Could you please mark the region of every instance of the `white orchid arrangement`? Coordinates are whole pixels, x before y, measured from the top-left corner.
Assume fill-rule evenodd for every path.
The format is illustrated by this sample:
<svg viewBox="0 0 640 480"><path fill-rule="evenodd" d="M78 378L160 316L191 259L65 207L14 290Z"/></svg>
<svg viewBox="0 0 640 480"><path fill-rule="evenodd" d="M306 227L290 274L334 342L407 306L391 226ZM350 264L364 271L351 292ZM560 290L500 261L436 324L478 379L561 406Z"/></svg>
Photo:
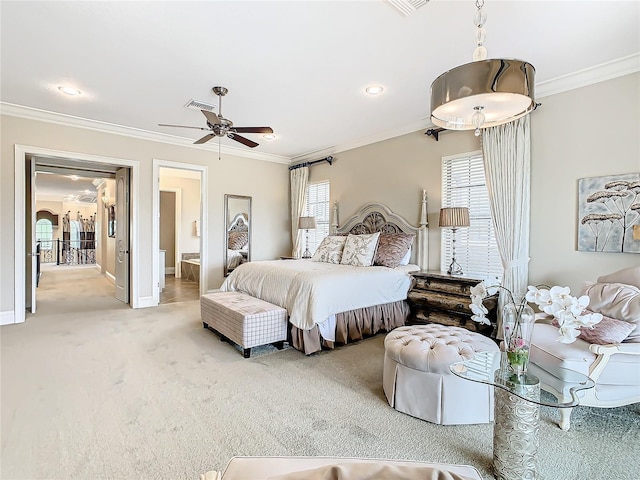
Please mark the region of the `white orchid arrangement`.
<svg viewBox="0 0 640 480"><path fill-rule="evenodd" d="M602 315L598 313L584 313L590 300L586 294L578 298L570 294L570 288L557 286L541 288L543 286L529 286L521 305L526 301L536 304L541 311L554 317L558 324L559 330L559 341L566 344L574 342L580 334L580 328L591 328L602 320ZM517 306L511 291L500 285L494 285L487 287L484 281L471 288L471 301L470 308L473 314L472 319L478 323L491 324L485 315L489 312L483 304L483 300L486 296L494 294L499 288L509 293L511 303Z"/></svg>

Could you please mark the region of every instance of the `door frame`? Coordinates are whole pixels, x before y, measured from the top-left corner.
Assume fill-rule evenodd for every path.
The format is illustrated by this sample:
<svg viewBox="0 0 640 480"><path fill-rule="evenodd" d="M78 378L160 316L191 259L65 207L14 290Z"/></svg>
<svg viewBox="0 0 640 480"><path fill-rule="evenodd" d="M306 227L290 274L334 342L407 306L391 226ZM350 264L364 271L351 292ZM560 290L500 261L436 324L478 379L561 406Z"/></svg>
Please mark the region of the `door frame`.
<svg viewBox="0 0 640 480"><path fill-rule="evenodd" d="M200 280L199 285L200 295L207 293L208 275L208 258L206 246L208 241L208 183L207 176L209 167L201 165L164 160L152 158L153 174L152 219L152 249L154 257L154 261L152 266L153 284L153 300L155 304L159 304L160 298L159 275L159 214L160 168L163 167L185 170L196 171L200 173L200 265Z"/></svg>
<svg viewBox="0 0 640 480"><path fill-rule="evenodd" d="M138 229L139 188L140 168L139 161L57 150L16 144L14 148L15 173L14 182L15 187L14 248L14 323L23 323L26 318L25 301L26 297L25 293L26 243L24 239L26 231L25 225L26 203L25 195L26 183L25 163L28 155L52 157L62 160L72 160L106 164L113 166L126 167L130 168L130 198L132 203L130 223L131 257L130 262L131 296L130 303L133 308L140 308L147 305L141 305L139 293L140 264Z"/></svg>

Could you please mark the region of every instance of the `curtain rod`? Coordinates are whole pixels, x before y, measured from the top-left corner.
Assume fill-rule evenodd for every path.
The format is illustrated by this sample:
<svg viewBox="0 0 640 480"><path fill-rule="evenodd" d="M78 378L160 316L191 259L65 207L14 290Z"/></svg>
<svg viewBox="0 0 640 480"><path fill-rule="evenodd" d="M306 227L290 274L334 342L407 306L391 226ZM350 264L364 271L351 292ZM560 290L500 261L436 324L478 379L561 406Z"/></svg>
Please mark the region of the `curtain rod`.
<svg viewBox="0 0 640 480"><path fill-rule="evenodd" d="M328 156L324 158L314 161L297 164L289 167L289 170L292 170L304 167L306 167L319 163L327 161L331 166L333 161L333 156Z"/></svg>

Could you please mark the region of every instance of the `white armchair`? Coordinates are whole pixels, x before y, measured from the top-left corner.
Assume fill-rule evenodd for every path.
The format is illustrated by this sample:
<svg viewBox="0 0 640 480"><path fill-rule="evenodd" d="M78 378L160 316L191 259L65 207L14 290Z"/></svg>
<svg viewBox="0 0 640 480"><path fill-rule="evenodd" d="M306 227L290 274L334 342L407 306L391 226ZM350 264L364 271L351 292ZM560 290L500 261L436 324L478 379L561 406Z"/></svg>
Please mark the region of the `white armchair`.
<svg viewBox="0 0 640 480"><path fill-rule="evenodd" d="M598 283L587 285L584 292L591 300L588 308L593 311L602 313L605 317L595 330L587 332L589 341L578 338L574 343L566 344L558 342L558 329L553 325L544 321L536 324L533 331L531 344L530 361L543 368L552 365L574 370L589 376L596 384L595 388L580 392L580 405L607 408L616 407L640 402L640 267L634 267L598 278ZM562 400L571 400L570 392L562 390L562 385L549 385L542 383L541 388ZM571 408L561 408L559 426L564 430L570 429Z"/></svg>

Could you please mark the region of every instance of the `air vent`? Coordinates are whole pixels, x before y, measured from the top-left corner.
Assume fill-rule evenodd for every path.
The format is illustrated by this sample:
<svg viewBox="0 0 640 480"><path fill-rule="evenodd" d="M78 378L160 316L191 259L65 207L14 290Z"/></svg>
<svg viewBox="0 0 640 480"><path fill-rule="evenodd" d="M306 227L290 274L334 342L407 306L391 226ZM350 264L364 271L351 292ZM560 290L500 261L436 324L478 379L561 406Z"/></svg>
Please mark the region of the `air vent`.
<svg viewBox="0 0 640 480"><path fill-rule="evenodd" d="M192 99L184 106L187 108L197 110L213 111L215 108L214 106L203 102Z"/></svg>
<svg viewBox="0 0 640 480"><path fill-rule="evenodd" d="M97 200L95 195L80 195L77 199L76 201L80 203L97 203Z"/></svg>
<svg viewBox="0 0 640 480"><path fill-rule="evenodd" d="M388 2L401 12L403 15L407 16L415 12L419 8L427 4L429 0L388 0Z"/></svg>

